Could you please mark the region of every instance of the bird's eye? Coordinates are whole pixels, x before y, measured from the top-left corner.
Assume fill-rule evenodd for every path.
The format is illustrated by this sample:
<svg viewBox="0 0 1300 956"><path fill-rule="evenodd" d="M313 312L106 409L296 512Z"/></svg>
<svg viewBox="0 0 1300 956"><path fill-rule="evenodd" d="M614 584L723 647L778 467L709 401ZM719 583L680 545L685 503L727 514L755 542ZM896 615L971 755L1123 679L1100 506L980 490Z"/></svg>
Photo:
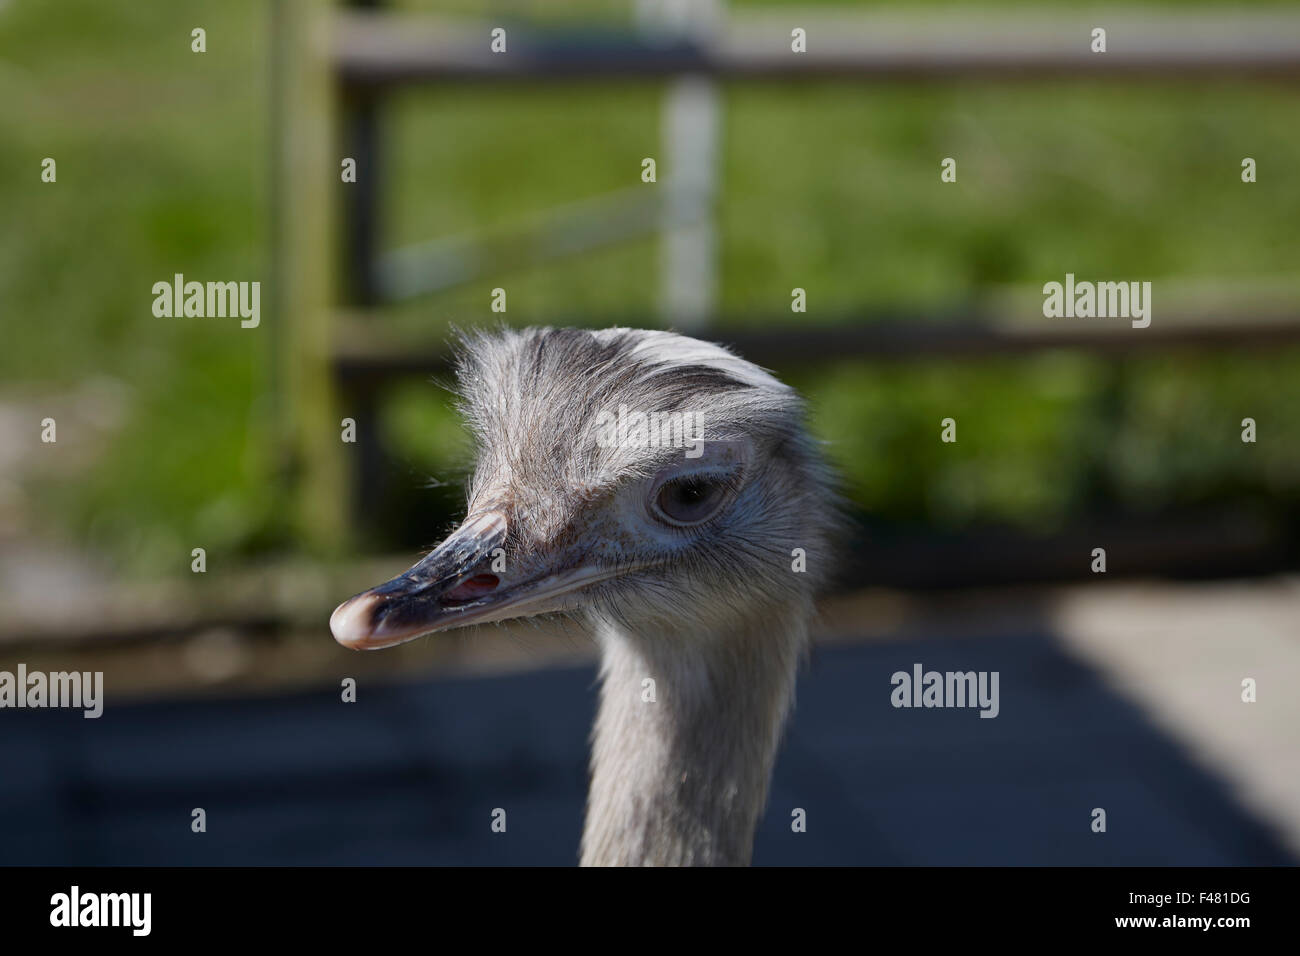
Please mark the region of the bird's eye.
<svg viewBox="0 0 1300 956"><path fill-rule="evenodd" d="M691 525L699 523L712 516L722 503L727 491L727 483L716 476L694 475L666 481L661 487L655 499L658 511L671 523L682 525Z"/></svg>

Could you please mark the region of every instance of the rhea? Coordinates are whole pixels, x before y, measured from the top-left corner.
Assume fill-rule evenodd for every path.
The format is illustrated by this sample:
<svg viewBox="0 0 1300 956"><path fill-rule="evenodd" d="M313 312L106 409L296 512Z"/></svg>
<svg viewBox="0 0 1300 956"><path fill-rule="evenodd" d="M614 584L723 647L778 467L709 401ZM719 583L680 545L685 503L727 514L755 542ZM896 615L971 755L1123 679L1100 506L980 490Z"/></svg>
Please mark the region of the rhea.
<svg viewBox="0 0 1300 956"><path fill-rule="evenodd" d="M432 632L535 615L568 615L590 630L599 648L601 689L591 743L590 784L580 857L582 865L747 865L808 636L815 592L824 574L834 506L829 470L805 427L803 403L793 388L720 346L664 331L530 329L472 334L462 340L457 372L460 407L476 440L465 521L409 571L338 606L330 621L335 639L351 649L382 649ZM702 434L655 442L640 424L655 413L690 421ZM623 408L625 427L612 442L608 422Z"/></svg>

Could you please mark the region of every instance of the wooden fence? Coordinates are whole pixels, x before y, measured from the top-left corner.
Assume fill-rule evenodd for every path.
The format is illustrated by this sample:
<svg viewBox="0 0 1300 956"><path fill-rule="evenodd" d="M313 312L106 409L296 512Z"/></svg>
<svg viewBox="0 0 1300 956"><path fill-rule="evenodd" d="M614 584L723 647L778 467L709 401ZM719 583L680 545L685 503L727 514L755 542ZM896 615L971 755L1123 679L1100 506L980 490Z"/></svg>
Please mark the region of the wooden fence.
<svg viewBox="0 0 1300 956"><path fill-rule="evenodd" d="M1177 80L1188 76L1213 76L1292 84L1300 75L1300 15L1279 11L1212 14L1103 12L1044 17L1032 12L972 17L855 17L808 8L688 26L671 33L622 29L540 29L508 23L509 56L490 52L491 23L455 21L354 7L337 11L323 0L277 0L275 20L275 236L279 485L301 539L323 552L339 551L350 536L349 502L382 494L383 471L377 412L390 382L446 369L442 342L406 342L385 333L381 307L496 270L518 268L666 228L680 230L682 259L707 251L709 206L716 186L705 178L663 190L663 203L684 212L680 223L646 208L643 191L600 198L558 211L552 219L510 235L443 240L395 250L381 250L378 209L385 157L378 124L388 94L412 84L479 83L513 84L609 77L674 82L687 78L790 82L831 79L856 83L950 83L985 78L1029 83L1046 78ZM914 316L860 316L851 325L745 328L698 313L691 329L735 346L747 358L777 370L850 357L918 360L1015 354L1065 348L1117 354L1175 348L1268 348L1300 340L1300 315L1223 314L1167 317L1138 336L1091 327L1030 325L970 312L928 322ZM996 554L976 542L961 546L979 556L963 564L971 575L1010 579L1060 564L1066 536L1004 548L1009 563L999 573ZM1222 560L1211 539L1152 528L1170 547L1151 542L1146 572L1181 567L1201 553L1210 566ZM1287 542L1255 536L1245 551L1229 549L1242 568L1296 559ZM337 428L342 393L359 429L350 478ZM672 105L689 121L717 122L707 97L690 95ZM366 173L345 187L335 222L339 159L352 156ZM942 553L922 556L892 584L928 583L923 568L943 559ZM1108 30L1108 51L1095 55L1088 42L1094 25ZM807 30L807 53L791 54L791 27ZM344 280L337 291L327 282L341 259ZM696 313L710 312L706 293L691 306Z"/></svg>

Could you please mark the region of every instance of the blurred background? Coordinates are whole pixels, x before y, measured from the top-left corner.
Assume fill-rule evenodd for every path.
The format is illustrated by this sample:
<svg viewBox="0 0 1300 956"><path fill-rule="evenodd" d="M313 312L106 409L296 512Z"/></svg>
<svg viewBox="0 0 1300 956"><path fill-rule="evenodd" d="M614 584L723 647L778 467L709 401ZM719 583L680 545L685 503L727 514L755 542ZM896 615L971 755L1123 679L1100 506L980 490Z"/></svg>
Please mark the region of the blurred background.
<svg viewBox="0 0 1300 956"><path fill-rule="evenodd" d="M459 517L469 447L445 390L450 330L495 324L669 327L728 344L803 391L853 507L850 542L824 610L755 853L756 864L1273 864L1300 856L1300 547L1300 274L1297 270L1300 20L1289 3L1056 6L1020 3L408 2L354 8L312 0L104 4L0 2L0 669L104 671L105 714L0 710L0 863L571 863L576 857L594 693L594 648L572 625L487 628L360 656L334 644L326 620L338 601L407 567ZM1002 716L889 708L889 674L919 661L928 668L1002 671ZM1153 324L1042 318L1042 283L1077 278L1152 282ZM154 282L261 281L262 323L152 315ZM809 833L788 832L793 806L809 809ZM489 30L507 29L508 55L488 53ZM492 808L511 811L508 835L489 831ZM1093 27L1108 29L1107 54L1088 50ZM191 808L208 810L208 833L190 832ZM808 54L789 53L793 28L807 30ZM1090 832L1092 808L1107 808L1108 833ZM357 703L339 702L344 677L359 680ZM955 445L937 440L944 417L958 421ZM1242 158L1257 160L1258 183L1241 182ZM943 158L956 158L957 182L939 182ZM1258 703L1241 702L1242 679L1258 681ZM357 422L357 443L339 441L341 419ZM57 159L57 183L41 182L43 158ZM40 441L44 418L57 420L57 443ZM807 312L791 312L792 289L806 289ZM657 182L641 182L643 158L656 159Z"/></svg>

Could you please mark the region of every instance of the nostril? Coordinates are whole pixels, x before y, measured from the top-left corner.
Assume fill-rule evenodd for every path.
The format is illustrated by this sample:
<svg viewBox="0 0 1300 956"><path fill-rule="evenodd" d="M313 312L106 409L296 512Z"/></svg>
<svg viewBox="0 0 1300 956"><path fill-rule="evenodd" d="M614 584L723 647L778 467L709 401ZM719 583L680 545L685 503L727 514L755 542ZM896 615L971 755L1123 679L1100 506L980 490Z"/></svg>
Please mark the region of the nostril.
<svg viewBox="0 0 1300 956"><path fill-rule="evenodd" d="M455 602L473 600L490 593L499 586L499 578L494 574L477 574L465 580L444 594L443 600Z"/></svg>

